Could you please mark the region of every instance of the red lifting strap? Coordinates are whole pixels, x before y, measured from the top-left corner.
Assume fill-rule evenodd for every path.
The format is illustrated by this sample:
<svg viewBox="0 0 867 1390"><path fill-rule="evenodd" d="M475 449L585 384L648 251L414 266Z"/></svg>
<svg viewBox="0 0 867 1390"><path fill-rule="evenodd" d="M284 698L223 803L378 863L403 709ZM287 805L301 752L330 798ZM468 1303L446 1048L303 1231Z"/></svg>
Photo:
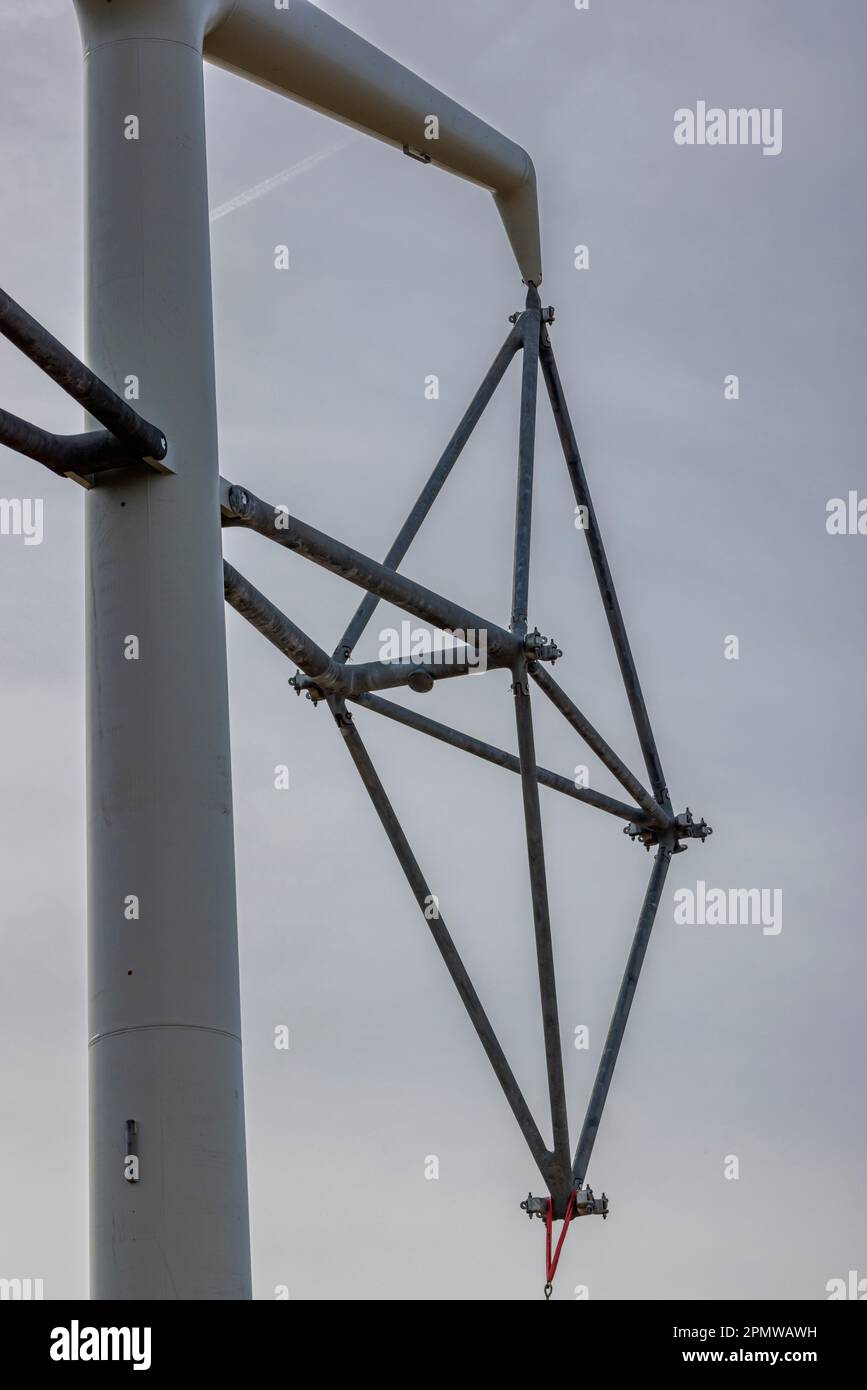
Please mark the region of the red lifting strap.
<svg viewBox="0 0 867 1390"><path fill-rule="evenodd" d="M575 1208L576 1196L574 1190L570 1196L563 1222L563 1227L552 1258L553 1201L549 1196L547 1207L546 1218L546 1277L545 1294L546 1298L550 1298L553 1284L563 1245Z"/></svg>

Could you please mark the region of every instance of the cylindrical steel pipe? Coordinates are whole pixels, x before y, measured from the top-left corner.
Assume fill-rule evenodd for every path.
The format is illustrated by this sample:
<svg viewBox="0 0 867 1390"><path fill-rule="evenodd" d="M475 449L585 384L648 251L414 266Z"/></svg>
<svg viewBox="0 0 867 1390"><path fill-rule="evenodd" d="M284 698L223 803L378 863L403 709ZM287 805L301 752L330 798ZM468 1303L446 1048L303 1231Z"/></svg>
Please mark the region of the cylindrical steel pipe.
<svg viewBox="0 0 867 1390"><path fill-rule="evenodd" d="M135 457L146 457L156 462L164 458L167 451L167 442L162 430L142 418L116 393L7 294L0 289L0 331L21 351L128 448Z"/></svg>
<svg viewBox="0 0 867 1390"><path fill-rule="evenodd" d="M522 317L523 335L523 352L519 436L519 450L513 568L513 585L511 631L522 640L526 636L529 589L533 492L535 451L539 353L541 325L541 308L538 292L532 286L528 292L526 312Z"/></svg>
<svg viewBox="0 0 867 1390"><path fill-rule="evenodd" d="M535 682L627 791L633 796L650 820L656 825L667 828L674 818L652 797L566 693L544 668L535 663L530 663L529 672Z"/></svg>
<svg viewBox="0 0 867 1390"><path fill-rule="evenodd" d="M95 473L111 467L128 467L137 463L136 456L121 446L115 436L106 430L92 431L74 435L58 435L45 430L0 408L0 443L42 464L59 476Z"/></svg>
<svg viewBox="0 0 867 1390"><path fill-rule="evenodd" d="M515 773L520 773L520 759L514 755L458 730L452 728L419 713L373 695L352 696L353 701L398 723L426 734L448 745ZM590 788L579 788L566 777L537 766L536 775L538 783L629 822L645 823L646 818L644 812Z"/></svg>
<svg viewBox="0 0 867 1390"><path fill-rule="evenodd" d="M673 842L659 844L624 974L597 1071L596 1077L577 1146L573 1166L573 1181L576 1189L583 1186L636 990L651 933L657 913L671 858Z"/></svg>
<svg viewBox="0 0 867 1390"><path fill-rule="evenodd" d="M148 470L110 475L87 494L88 943L91 1135L91 1286L94 1299L244 1300L251 1296L225 632L221 555L201 37L213 3L75 0L84 43L86 108L86 345L92 369L115 388L134 373L144 413L159 421L170 441L174 476ZM139 1181L129 1182L125 1166L128 1120L135 1124Z"/></svg>
<svg viewBox="0 0 867 1390"><path fill-rule="evenodd" d="M562 1199L564 1189L568 1190L569 1166L569 1136L564 1074L543 838L536 768L535 746L529 687L525 662L520 662L514 669L513 691L522 788L541 1008L551 1114L556 1177L552 1195Z"/></svg>
<svg viewBox="0 0 867 1390"><path fill-rule="evenodd" d="M533 163L526 151L417 75L306 0L296 0L279 8L270 0L234 0L224 22L215 24L204 42L209 61L303 103L383 141L413 153L492 192L524 281L541 284L542 272L536 176Z"/></svg>
<svg viewBox="0 0 867 1390"><path fill-rule="evenodd" d="M224 593L229 604L276 647L285 656L297 664L303 673L324 692L351 697L371 691L396 688L427 681L429 687L435 681L472 674L477 669L453 652L437 654L423 661L382 661L347 665L332 658L229 563L224 561Z"/></svg>
<svg viewBox="0 0 867 1390"><path fill-rule="evenodd" d="M385 567L397 569L446 481L523 340L523 323L519 322L512 330L498 354L409 514L384 560ZM335 650L335 655L348 659L379 601L378 595L367 592Z"/></svg>
<svg viewBox="0 0 867 1390"><path fill-rule="evenodd" d="M242 524L271 540L383 598L435 627L464 634L464 640L475 650L481 649L480 637L485 644L488 656L507 665L523 655L523 643L506 630L402 575L292 516L282 508L271 506L247 489L232 485L228 491L228 508Z"/></svg>
<svg viewBox="0 0 867 1390"><path fill-rule="evenodd" d="M449 973L542 1176L548 1183L556 1185L558 1174L553 1155L549 1153L515 1077L439 910L438 899L432 894L352 719L340 702L330 699L329 704L341 734L422 913L435 944Z"/></svg>
<svg viewBox="0 0 867 1390"><path fill-rule="evenodd" d="M586 509L588 523L585 530L590 556L607 619L653 793L666 811L671 814L671 804L657 747L620 607L565 396L547 329L542 331L540 360L576 503Z"/></svg>

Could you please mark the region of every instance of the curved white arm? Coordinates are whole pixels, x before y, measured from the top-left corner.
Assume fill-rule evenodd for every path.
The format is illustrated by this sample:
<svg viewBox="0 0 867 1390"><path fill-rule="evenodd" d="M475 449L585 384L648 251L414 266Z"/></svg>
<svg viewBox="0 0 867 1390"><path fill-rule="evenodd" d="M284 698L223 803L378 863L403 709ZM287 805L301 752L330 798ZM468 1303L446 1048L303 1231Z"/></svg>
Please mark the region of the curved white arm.
<svg viewBox="0 0 867 1390"><path fill-rule="evenodd" d="M234 5L224 4L211 30L204 37L204 56L211 62L312 107L384 141L430 157L431 162L492 191L524 281L538 285L542 278L539 221L535 169L525 150L307 0L288 0L288 9L276 8L273 0L236 0ZM426 138L427 121L433 115L439 122L438 139Z"/></svg>

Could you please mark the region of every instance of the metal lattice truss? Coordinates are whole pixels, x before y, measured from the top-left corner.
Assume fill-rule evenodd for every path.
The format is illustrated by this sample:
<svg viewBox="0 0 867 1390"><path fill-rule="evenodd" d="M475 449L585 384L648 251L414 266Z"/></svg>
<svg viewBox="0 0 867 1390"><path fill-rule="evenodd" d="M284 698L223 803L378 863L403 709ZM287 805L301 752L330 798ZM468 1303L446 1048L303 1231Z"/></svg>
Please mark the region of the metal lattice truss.
<svg viewBox="0 0 867 1390"><path fill-rule="evenodd" d="M550 341L553 310L542 308L537 290L531 284L524 312L513 316L513 327L382 564L221 479L222 524L249 528L367 591L331 656L225 561L224 584L226 600L300 669L292 681L297 691L328 705L544 1181L550 1197L527 1197L523 1209L548 1221L548 1293L562 1242L551 1258L551 1222L588 1214L607 1214L607 1201L583 1185L671 858L691 838L705 839L711 829L688 811L674 815ZM429 912L433 896L367 752L347 703L360 706L521 775L553 1143L548 1149L442 917ZM657 852L575 1152L571 1152L539 800L540 784L626 821L625 833ZM647 771L648 791L551 676L548 668L562 654L553 642L528 628L528 596L538 374L541 366L573 489ZM520 352L523 358L511 623L507 630L399 573L401 563L512 360ZM144 419L1 290L0 331L91 414L103 428L72 436L57 436L0 409L0 442L89 487L107 470L148 467L169 472L163 432ZM424 693L438 680L478 672L483 647L487 668L511 671L517 733L518 757L382 698L375 692L405 686ZM530 694L531 682L551 701L632 798L631 805L537 766ZM351 656L380 599L439 629L460 635L467 658L451 650L428 659L351 663Z"/></svg>
<svg viewBox="0 0 867 1390"><path fill-rule="evenodd" d="M547 330L554 317L531 285L524 312L513 316L514 326L381 565L239 487L223 482L221 502L225 524L247 527L368 591L331 656L318 646L229 564L224 561L225 596L230 605L301 669L292 684L317 702L325 699L551 1197L527 1199L523 1206L530 1215L547 1216L549 1220L607 1211L607 1203L583 1184L671 857L687 838L705 838L711 830L688 813L674 815ZM521 775L553 1143L548 1149L441 915L430 916L432 894L346 704L352 703ZM627 821L625 832L656 852L637 928L575 1153L570 1145L539 797L540 784ZM538 631L528 632L528 597L538 375L541 366L578 508L582 508L590 554L646 765L651 790L647 790L552 677L547 667L563 653ZM515 354L523 357L511 623L506 630L397 572L401 563ZM405 686L422 693L438 681L478 670L478 649L484 639L488 668L512 672L518 757L378 696L375 691ZM550 700L636 803L622 802L537 766L530 695L531 682ZM430 659L351 664L351 655L382 598L427 623L460 636L472 653L464 660L451 651Z"/></svg>

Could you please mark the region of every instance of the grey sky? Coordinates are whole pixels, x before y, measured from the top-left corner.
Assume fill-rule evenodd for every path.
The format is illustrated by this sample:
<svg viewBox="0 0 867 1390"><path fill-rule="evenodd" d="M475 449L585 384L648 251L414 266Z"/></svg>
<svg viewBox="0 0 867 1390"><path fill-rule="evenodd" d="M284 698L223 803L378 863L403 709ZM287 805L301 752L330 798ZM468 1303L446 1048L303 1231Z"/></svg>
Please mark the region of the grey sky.
<svg viewBox="0 0 867 1390"><path fill-rule="evenodd" d="M716 834L675 859L589 1175L612 1199L610 1220L579 1222L565 1244L556 1296L587 1284L591 1298L823 1298L828 1279L867 1268L865 1200L863 836L865 537L826 534L826 500L864 486L863 72L867 15L858 0L594 0L583 14L568 0L329 1L322 6L528 147L539 172L546 274L542 297L557 307L554 341L675 806L706 815ZM517 1205L540 1182L330 719L289 691L290 667L232 612L228 624L254 1284L259 1299L286 1283L293 1298L534 1298L542 1292L544 1238ZM222 473L373 555L383 555L523 301L507 242L487 195L362 137L212 225ZM4 968L0 977L0 1275L44 1278L47 1298L86 1294L86 1152L84 920L83 493L0 449L0 496L45 498L44 544L0 536L0 871ZM362 714L357 721L540 1123L545 1117L543 1058L518 779ZM81 350L81 54L71 2L0 3L0 283L66 343ZM651 862L612 819L542 793L572 1128L580 1122ZM541 401L530 618L566 650L556 676L638 773L639 754L546 404ZM503 623L509 616L518 380L511 372L403 566L416 578ZM326 119L219 71L207 71L211 207L220 206L347 138ZM326 647L337 639L359 592L290 556L233 532L225 554ZM674 145L673 113L697 103L783 109L783 152ZM709 886L783 889L783 929L674 925L672 894L702 878ZM507 675L496 673L405 700L504 747L515 745ZM0 341L0 405L56 430L79 430L79 410ZM535 701L539 761L565 774L586 760L596 787L614 790L565 725ZM378 630L402 616L383 606L358 654L376 657ZM290 765L291 791L273 790L275 764ZM291 271L273 269L273 248L290 246ZM289 1025L290 1052L274 1051L273 1028ZM591 1027L590 1052L570 1046L580 1023ZM723 400L726 374L740 376L740 400ZM572 268L576 244L590 246L590 270ZM739 636L740 660L724 660L724 637ZM440 1180L424 1180L425 1156L439 1156ZM440 376L440 400L425 400L424 379ZM725 1156L739 1156L740 1179L723 1178Z"/></svg>

